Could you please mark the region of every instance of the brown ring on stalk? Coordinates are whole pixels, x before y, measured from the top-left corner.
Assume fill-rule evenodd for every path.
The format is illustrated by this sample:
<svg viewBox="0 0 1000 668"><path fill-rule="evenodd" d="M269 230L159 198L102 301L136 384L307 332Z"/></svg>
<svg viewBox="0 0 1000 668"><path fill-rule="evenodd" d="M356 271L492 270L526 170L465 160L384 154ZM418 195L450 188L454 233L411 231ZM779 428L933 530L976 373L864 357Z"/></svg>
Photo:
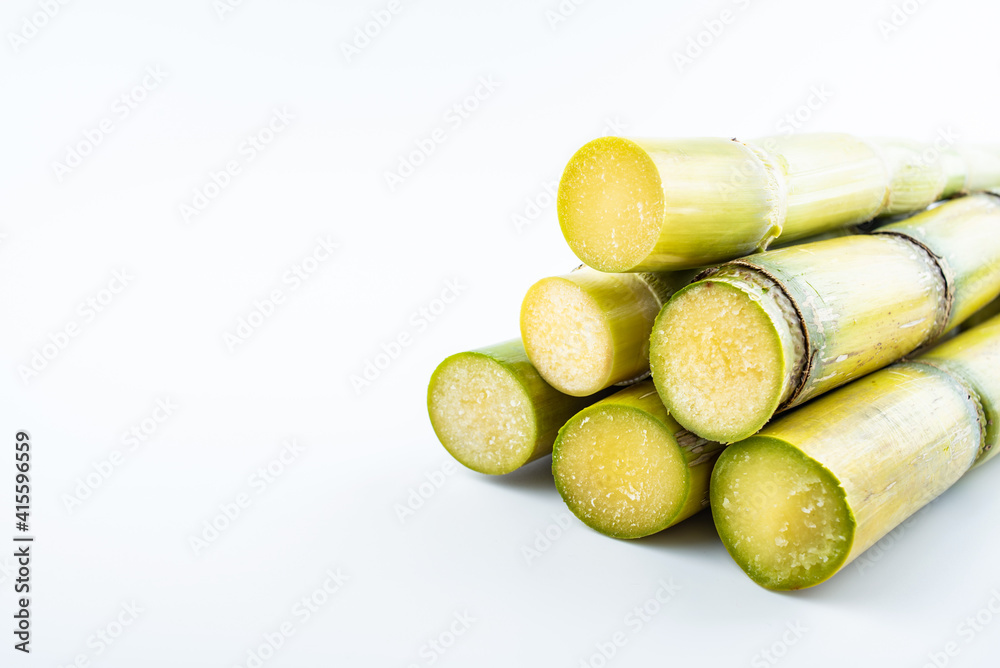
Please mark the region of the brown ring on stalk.
<svg viewBox="0 0 1000 668"><path fill-rule="evenodd" d="M900 238L916 246L930 257L933 263L939 272L944 286L943 299L943 308L939 309L934 327L928 339L930 341L936 340L946 332L951 318L955 296L955 274L945 258L937 254L925 244L912 236L903 232L895 231L877 231L872 233L873 236L884 236Z"/></svg>
<svg viewBox="0 0 1000 668"><path fill-rule="evenodd" d="M980 446L976 461L980 461L992 448L992 444L987 440L988 428L988 420L983 403L978 391L964 378L944 365L925 359L918 358L912 359L905 359L900 361L930 366L944 373L953 379L956 383L964 389L970 400L976 408L979 417L978 424L981 433Z"/></svg>

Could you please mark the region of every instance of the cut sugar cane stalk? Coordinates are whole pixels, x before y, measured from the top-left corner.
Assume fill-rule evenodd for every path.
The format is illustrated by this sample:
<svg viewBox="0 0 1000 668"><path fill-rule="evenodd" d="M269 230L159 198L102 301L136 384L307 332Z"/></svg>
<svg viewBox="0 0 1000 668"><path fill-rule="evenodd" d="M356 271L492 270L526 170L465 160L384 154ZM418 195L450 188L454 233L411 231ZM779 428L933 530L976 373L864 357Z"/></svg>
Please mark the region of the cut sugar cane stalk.
<svg viewBox="0 0 1000 668"><path fill-rule="evenodd" d="M474 351L459 353L444 360L432 375L428 390L428 409L433 428L440 441L452 456L470 469L487 474L505 474L550 453L559 428L576 412L598 400L600 396L580 398L568 396L554 389L543 380L529 361L520 340L515 339Z"/></svg>
<svg viewBox="0 0 1000 668"><path fill-rule="evenodd" d="M675 139L628 139L607 136L586 144L570 160L560 181L557 209L563 234L575 254L588 265L605 272L663 271L707 266L766 249L773 240L794 241L884 215L920 210L941 197L1000 186L999 154L982 148L960 153L902 140L862 140L846 134L804 134L785 137L770 137L747 143L721 138Z"/></svg>
<svg viewBox="0 0 1000 668"><path fill-rule="evenodd" d="M630 539L646 536L673 525L703 509L708 503L708 484L712 466L723 446L695 437L670 418L659 399L651 381L643 381L620 391L581 411L561 429L553 450L553 473L557 489L572 512L589 527L612 537Z"/></svg>
<svg viewBox="0 0 1000 668"><path fill-rule="evenodd" d="M963 329L969 329L989 320L1000 313L1000 297L973 314L962 326Z"/></svg>
<svg viewBox="0 0 1000 668"><path fill-rule="evenodd" d="M632 273L606 274L584 266L570 274L542 279L529 288L522 304L520 322L523 343L530 360L544 379L561 392L576 396L587 396L612 385L636 380L648 375L649 336L656 316L673 292L687 284L696 275L692 271L649 274Z"/></svg>
<svg viewBox="0 0 1000 668"><path fill-rule="evenodd" d="M650 361L655 384L670 414L684 427L702 437L730 444L758 432L776 411L787 409L882 367L937 339L1000 295L1000 198L980 193L956 200L880 229L873 235L844 237L767 252L725 264L675 294L658 317L651 336Z"/></svg>
<svg viewBox="0 0 1000 668"><path fill-rule="evenodd" d="M711 510L721 538L732 557L753 580L767 588L783 590L814 586L831 577L899 524L951 486L972 467L991 459L1000 448L1000 320L999 316L948 341L915 360L898 363L852 383L778 419L755 436L727 448L718 459L711 480Z"/></svg>

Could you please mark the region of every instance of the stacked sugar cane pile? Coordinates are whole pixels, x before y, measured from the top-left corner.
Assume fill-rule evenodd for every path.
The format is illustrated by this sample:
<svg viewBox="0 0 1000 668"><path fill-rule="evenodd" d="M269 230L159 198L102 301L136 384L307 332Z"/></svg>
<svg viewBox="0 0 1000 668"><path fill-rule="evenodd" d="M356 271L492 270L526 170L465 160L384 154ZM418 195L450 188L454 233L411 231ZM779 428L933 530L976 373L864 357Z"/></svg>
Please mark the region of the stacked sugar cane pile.
<svg viewBox="0 0 1000 668"><path fill-rule="evenodd" d="M662 530L709 506L728 552L752 579L770 589L798 589L823 582L998 449L1000 428L1000 198L1000 150L945 150L899 140L862 140L840 133L768 138L751 144L727 139L637 140L602 138L583 146L568 163L559 186L557 214L568 244L587 267L535 283L524 298L520 317L521 338L449 357L433 372L427 396L431 422L444 447L465 466L485 474L504 474L551 453L555 486L574 515L600 533L619 538L639 538Z"/></svg>

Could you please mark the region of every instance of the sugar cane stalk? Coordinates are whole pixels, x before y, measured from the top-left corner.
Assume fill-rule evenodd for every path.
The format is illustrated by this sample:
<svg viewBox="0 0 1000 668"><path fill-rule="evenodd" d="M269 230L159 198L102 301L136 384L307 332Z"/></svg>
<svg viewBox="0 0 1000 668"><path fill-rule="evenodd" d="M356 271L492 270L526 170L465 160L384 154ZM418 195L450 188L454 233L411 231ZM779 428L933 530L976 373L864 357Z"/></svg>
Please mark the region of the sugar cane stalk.
<svg viewBox="0 0 1000 668"><path fill-rule="evenodd" d="M873 235L844 237L762 253L711 269L706 277L677 292L660 313L651 336L650 360L653 377L663 402L677 422L701 437L728 443L746 438L760 429L775 412L790 408L899 359L955 327L1000 294L1000 199L981 193L955 200L897 223L882 227Z"/></svg>
<svg viewBox="0 0 1000 668"><path fill-rule="evenodd" d="M793 241L881 216L920 210L939 198L1000 186L1000 153L986 149L940 150L924 144L888 139L866 141L844 134L803 134L784 137L770 137L747 143L721 138L681 139L648 139L600 138L585 145L570 159L560 182L557 206L561 228L572 250L587 265L606 272L662 271L707 266L766 249L773 240Z"/></svg>
<svg viewBox="0 0 1000 668"><path fill-rule="evenodd" d="M797 589L816 585L831 577L894 528L957 481L970 468L990 460L1000 448L1000 317L963 333L913 361L900 362L861 379L781 417L758 434L724 450L710 480L712 515L726 548L737 563L757 583L772 589Z"/></svg>

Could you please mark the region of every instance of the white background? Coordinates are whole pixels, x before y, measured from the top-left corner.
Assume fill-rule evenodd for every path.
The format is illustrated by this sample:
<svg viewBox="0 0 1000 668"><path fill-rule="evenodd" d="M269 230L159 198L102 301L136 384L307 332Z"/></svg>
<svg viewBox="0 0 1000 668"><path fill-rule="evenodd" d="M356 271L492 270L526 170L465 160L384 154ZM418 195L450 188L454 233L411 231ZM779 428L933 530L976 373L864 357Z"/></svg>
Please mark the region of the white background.
<svg viewBox="0 0 1000 668"><path fill-rule="evenodd" d="M386 2L246 1L221 15L213 1L74 0L32 34L38 1L7 0L0 11L0 92L0 314L0 466L0 543L13 545L13 436L28 429L34 443L33 654L13 651L12 546L0 558L0 666L135 665L140 666L245 666L265 636L289 622L295 632L263 666L532 666L775 665L759 653L772 647L785 666L922 665L954 641L954 666L983 666L1000 652L1000 622L981 610L1000 601L997 470L976 470L862 560L817 589L775 594L753 585L727 556L706 513L646 541L614 542L570 519L551 483L547 460L500 480L451 468L426 419L425 388L433 367L448 354L516 336L519 301L531 282L574 267L546 191L576 147L600 134L752 137L789 131L834 130L925 139L952 131L968 142L1000 142L997 122L1000 6L990 2L860 1L584 2L559 15L559 2L404 0L389 24L348 60L342 49ZM384 177L439 126L446 138L401 185L391 190ZM186 221L180 210L232 159L241 171L203 210ZM225 337L276 289L285 302L232 351ZM300 287L282 279L323 237L340 246ZM338 569L350 579L304 622L292 609ZM190 542L242 493L251 500L234 521L197 552ZM350 380L401 334L410 336L395 358L358 392ZM295 118L249 161L243 142L266 127L276 108ZM289 438L305 450L262 490L254 472L278 456ZM55 167L104 120L113 128L68 174ZM460 124L445 115L491 77L499 85ZM120 101L157 65L166 75L123 119ZM109 647L95 637L133 600L142 610ZM35 353L74 324L78 332L34 374L23 377ZM131 428L152 428L157 399L177 406L135 450L122 440ZM457 613L476 620L442 655L427 645L446 634ZM424 504L401 520L399 511L429 478ZM131 279L117 295L101 292L123 268ZM683 68L676 62L691 38L705 44ZM605 662L597 652L618 634L627 641ZM86 499L68 502L90 475L99 484ZM662 580L677 589L669 603L653 603ZM461 286L451 304L436 303L449 280ZM979 612L993 621L976 632L961 624ZM94 317L81 302L112 298ZM639 625L632 608L646 604L655 612Z"/></svg>

